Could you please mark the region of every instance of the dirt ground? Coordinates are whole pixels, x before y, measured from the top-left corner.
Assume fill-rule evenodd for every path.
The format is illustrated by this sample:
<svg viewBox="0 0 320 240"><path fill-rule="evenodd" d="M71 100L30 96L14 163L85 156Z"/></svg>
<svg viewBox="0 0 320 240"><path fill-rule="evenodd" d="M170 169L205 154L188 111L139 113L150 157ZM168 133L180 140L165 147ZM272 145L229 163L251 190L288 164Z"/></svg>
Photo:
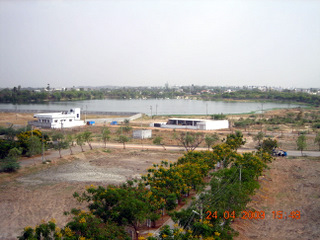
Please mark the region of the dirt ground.
<svg viewBox="0 0 320 240"><path fill-rule="evenodd" d="M147 168L151 167L152 163L158 163L162 160L176 161L182 154L180 153L171 152L132 150L112 149L110 153L95 149L93 151L65 157L64 164L55 163L45 169L37 172L18 177L9 181L2 180L0 187L0 239L16 239L16 236L20 234L24 227L38 225L42 220L49 221L52 217L56 219L59 225L63 225L67 222L68 218L62 214L64 211L68 211L75 207L83 207L71 196L75 191L82 192L85 190L85 186L92 184L97 184L105 186L109 184L119 184L136 177L145 172Z"/></svg>
<svg viewBox="0 0 320 240"><path fill-rule="evenodd" d="M265 176L260 178L261 187L253 198L253 200L248 206L248 210L253 209L257 211L265 211L266 219L251 220L247 219L236 219L233 227L240 233L236 240L261 239L320 239L320 220L319 216L320 208L320 158L299 158L295 159L279 158L270 165L270 169L266 171ZM283 211L287 217L286 219L274 219L272 211ZM289 217L291 211L300 211L301 215L301 219L293 219Z"/></svg>

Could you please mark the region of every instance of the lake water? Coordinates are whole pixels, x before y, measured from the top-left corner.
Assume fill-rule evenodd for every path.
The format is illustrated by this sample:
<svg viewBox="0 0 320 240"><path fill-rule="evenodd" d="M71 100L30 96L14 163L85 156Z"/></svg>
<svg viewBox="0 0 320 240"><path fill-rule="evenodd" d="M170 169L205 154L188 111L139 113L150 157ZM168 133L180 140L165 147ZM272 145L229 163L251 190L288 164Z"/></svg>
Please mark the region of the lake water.
<svg viewBox="0 0 320 240"><path fill-rule="evenodd" d="M67 110L71 108L79 107L83 110L94 111L117 112L141 112L150 115L152 111L152 115L192 115L221 114L219 113L227 114L259 112L276 108L290 108L297 107L300 105L266 102L268 103L248 102L235 102L213 101L187 100L178 100L172 99L166 100L162 99L160 100L156 99L140 100L115 100L105 99L103 100L68 101L66 102L55 102L31 104L0 104L0 109L23 110Z"/></svg>

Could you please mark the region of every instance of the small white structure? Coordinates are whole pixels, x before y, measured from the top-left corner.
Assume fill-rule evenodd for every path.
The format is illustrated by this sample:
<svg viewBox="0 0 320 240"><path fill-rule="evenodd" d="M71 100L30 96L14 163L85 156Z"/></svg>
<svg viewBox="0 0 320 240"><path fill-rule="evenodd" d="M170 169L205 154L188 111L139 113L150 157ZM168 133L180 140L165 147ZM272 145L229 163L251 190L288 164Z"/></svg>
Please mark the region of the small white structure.
<svg viewBox="0 0 320 240"><path fill-rule="evenodd" d="M229 121L227 120L215 120L197 119L177 118L170 118L166 124L161 124L161 126L159 127L166 128L186 129L205 130L210 130L225 129L229 128Z"/></svg>
<svg viewBox="0 0 320 240"><path fill-rule="evenodd" d="M80 108L73 108L68 111L55 113L43 113L35 114L33 118L37 118L37 121L29 122L29 124L30 124L37 127L46 128L67 128L85 125L84 121L80 120Z"/></svg>
<svg viewBox="0 0 320 240"><path fill-rule="evenodd" d="M152 138L152 130L134 130L133 133L133 138L136 139L143 139Z"/></svg>

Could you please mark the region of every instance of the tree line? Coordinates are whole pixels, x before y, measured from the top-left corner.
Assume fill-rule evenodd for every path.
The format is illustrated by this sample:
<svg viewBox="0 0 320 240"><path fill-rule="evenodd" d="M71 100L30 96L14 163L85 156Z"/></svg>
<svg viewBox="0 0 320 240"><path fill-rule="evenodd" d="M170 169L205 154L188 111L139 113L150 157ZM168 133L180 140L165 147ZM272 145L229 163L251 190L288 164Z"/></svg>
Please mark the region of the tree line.
<svg viewBox="0 0 320 240"><path fill-rule="evenodd" d="M81 89L77 90L73 89L64 91L38 91L27 89L21 89L21 87L15 87L11 89L7 88L0 90L0 103L23 103L34 102L57 101L83 100L98 99L105 99L103 98L114 99L174 99L178 97L190 97L201 100L223 100L227 99L242 100L267 101L301 103L316 106L320 106L320 95L303 92L298 92L287 90L281 92L273 90L266 91L238 89L231 92L222 91L223 88L216 88L209 92L203 91L207 89L207 87L193 87L190 91L190 87L182 87L178 90L169 88L126 87L113 89L106 88L85 90Z"/></svg>

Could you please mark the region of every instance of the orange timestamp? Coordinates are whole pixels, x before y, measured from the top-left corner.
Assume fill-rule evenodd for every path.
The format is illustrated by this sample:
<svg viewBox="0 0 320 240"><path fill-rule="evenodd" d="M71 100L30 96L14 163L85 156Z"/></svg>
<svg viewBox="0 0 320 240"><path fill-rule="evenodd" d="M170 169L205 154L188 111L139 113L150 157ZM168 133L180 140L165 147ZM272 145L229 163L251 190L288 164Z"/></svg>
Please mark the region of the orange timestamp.
<svg viewBox="0 0 320 240"><path fill-rule="evenodd" d="M224 220L231 219L237 219L235 218L242 219L265 219L266 215L265 211L241 211L241 212L240 216L236 216L235 211L224 211L222 215L223 216L218 216L218 211L207 211L206 214L207 214L206 218L207 220L216 219L226 219ZM287 218L296 219L300 219L301 216L300 211L293 211L286 213L288 212L280 211L272 211L273 220L274 219L289 219Z"/></svg>

